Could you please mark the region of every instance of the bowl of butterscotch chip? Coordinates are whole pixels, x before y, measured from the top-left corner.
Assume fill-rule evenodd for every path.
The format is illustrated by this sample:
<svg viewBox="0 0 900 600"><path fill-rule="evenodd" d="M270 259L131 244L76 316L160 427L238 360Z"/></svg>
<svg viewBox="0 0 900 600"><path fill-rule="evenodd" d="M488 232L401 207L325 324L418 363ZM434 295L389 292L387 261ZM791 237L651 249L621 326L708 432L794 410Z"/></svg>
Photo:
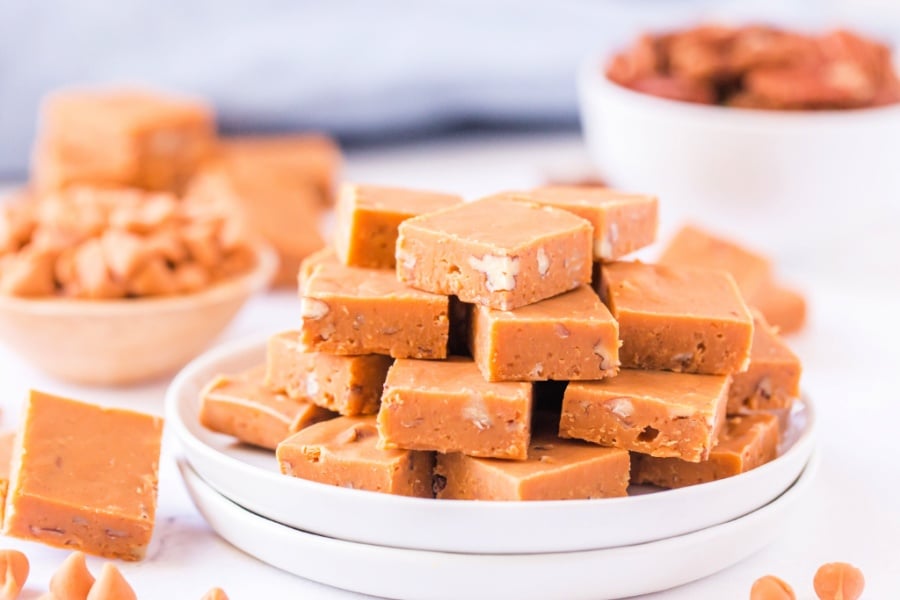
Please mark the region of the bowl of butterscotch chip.
<svg viewBox="0 0 900 600"><path fill-rule="evenodd" d="M223 329L251 295L267 287L277 268L278 258L268 246L246 235L241 223L215 203L204 198L126 187L78 185L47 192L20 192L0 208L0 340L41 370L62 379L85 384L123 385L171 373L201 351Z"/></svg>
<svg viewBox="0 0 900 600"><path fill-rule="evenodd" d="M582 66L579 81L582 121L590 152L602 174L616 187L664 190L668 202L701 204L744 219L769 218L777 213L779 219L808 218L810 205L837 210L848 197L875 206L888 204L886 191L900 189L900 172L893 161L900 153L900 81L889 47L863 33L841 30L802 33L767 25L734 26L706 24L680 30L647 33L624 45L611 55L590 57Z"/></svg>

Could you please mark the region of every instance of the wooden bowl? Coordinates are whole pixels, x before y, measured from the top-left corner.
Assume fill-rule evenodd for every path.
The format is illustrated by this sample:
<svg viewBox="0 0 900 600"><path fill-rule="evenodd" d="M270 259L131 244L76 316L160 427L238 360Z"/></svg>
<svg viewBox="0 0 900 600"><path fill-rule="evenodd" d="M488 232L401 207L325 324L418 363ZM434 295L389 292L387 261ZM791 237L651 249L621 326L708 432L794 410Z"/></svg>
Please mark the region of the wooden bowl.
<svg viewBox="0 0 900 600"><path fill-rule="evenodd" d="M34 299L0 297L0 340L38 368L62 380L89 385L124 385L152 379L174 372L200 353L229 323L245 302L254 294L267 288L277 268L279 258L269 246L258 245L256 267L249 273L223 281L200 292L173 297L101 301L62 299Z"/></svg>

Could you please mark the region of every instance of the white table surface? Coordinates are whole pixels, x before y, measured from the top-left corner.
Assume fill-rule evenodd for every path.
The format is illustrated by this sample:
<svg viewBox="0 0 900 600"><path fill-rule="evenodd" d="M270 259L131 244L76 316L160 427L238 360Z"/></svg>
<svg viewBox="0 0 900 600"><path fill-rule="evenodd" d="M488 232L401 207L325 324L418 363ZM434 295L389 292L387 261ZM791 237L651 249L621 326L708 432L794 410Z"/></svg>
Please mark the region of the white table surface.
<svg viewBox="0 0 900 600"><path fill-rule="evenodd" d="M771 572L792 583L801 600L813 599L811 579L820 563L841 560L859 565L867 577L866 599L896 598L900 592L900 476L897 428L900 421L900 396L896 388L900 366L900 321L896 313L900 304L900 239L895 218L900 191L893 191L894 205L875 215L864 231L845 231L837 224L818 222L814 214L806 225L776 223L766 232L741 232L744 237L775 254L785 275L808 291L812 307L809 327L790 341L805 362L804 387L817 404L820 416L819 446L822 462L817 480L779 541L737 566L693 584L644 597L655 600L716 600L747 597L753 579ZM142 600L199 598L212 586L222 586L233 600L254 600L262 598L349 598L361 596L319 585L276 570L236 550L213 533L190 502L173 461L178 445L168 436L164 443L156 532L147 559L137 564L118 563ZM348 179L451 190L472 196L502 189L541 183L546 175L579 174L585 169L586 159L577 135L534 134L444 140L350 153L345 175ZM161 413L166 381L129 389L82 388L55 381L30 368L7 349L0 347L0 376L4 427L15 427L21 402L29 387L92 401ZM297 296L282 292L251 300L221 339L272 333L299 325ZM32 562L32 573L22 599L37 599L67 552L9 538L1 544L26 551ZM670 231L688 215L697 216L698 206L667 206L662 196L663 233ZM724 209L703 220L729 228L728 211ZM91 557L88 564L97 572L103 560ZM403 573L384 573L385 577L403 577Z"/></svg>

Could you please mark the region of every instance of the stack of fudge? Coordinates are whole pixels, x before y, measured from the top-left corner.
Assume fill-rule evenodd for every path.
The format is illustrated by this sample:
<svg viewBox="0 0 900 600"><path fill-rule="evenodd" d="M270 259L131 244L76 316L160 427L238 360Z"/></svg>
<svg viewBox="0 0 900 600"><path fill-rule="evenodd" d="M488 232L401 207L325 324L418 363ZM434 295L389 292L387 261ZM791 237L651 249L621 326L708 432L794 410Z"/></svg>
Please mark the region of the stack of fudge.
<svg viewBox="0 0 900 600"><path fill-rule="evenodd" d="M275 451L282 473L323 483L401 495L450 499L513 500L580 499L625 496L630 482L677 487L723 478L751 469L775 457L779 438L779 411L787 411L798 393L800 363L759 313L749 309L732 275L722 269L620 260L656 240L657 198L599 188L547 187L524 192L506 192L465 204L459 196L430 192L346 184L338 196L334 245L309 257L300 268L301 328L270 339L266 364L244 374L217 377L203 392L201 420L206 427ZM684 252L686 265L703 261Z"/></svg>

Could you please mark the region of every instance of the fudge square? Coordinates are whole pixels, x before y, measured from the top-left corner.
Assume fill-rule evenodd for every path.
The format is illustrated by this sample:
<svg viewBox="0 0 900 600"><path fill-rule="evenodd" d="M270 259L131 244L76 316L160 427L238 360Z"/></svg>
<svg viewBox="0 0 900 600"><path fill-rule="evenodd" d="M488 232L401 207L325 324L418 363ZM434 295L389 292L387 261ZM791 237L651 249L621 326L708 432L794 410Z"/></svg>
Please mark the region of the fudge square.
<svg viewBox="0 0 900 600"><path fill-rule="evenodd" d="M584 285L561 295L510 311L501 311L479 305L473 306L471 321L471 352L483 376L489 381L595 380L616 374L619 364L619 345L618 324L590 286Z"/></svg>
<svg viewBox="0 0 900 600"><path fill-rule="evenodd" d="M293 398L306 400L316 405L348 416L377 413L385 378L392 361L390 357L376 354L344 356L304 352L299 342L299 334L295 330L271 336L268 344L267 355L266 383L274 390Z"/></svg>
<svg viewBox="0 0 900 600"><path fill-rule="evenodd" d="M729 417L708 459L698 463L687 462L676 458L659 458L638 454L632 454L632 482L645 483L667 488L677 488L721 479L745 472L771 461L776 457L779 440L778 418L773 414L758 413L751 415L745 415Z"/></svg>
<svg viewBox="0 0 900 600"><path fill-rule="evenodd" d="M752 317L730 274L719 270L653 265L636 262L617 262L602 266L601 294L619 324L621 340L620 357L623 368L632 368L713 374L725 374L743 371L748 367L753 330Z"/></svg>
<svg viewBox="0 0 900 600"><path fill-rule="evenodd" d="M72 550L77 550L112 558L137 560L143 557L153 530L157 496L158 469L163 422L161 418L128 410L102 407L31 391L25 405L23 422L14 452L3 530L4 534Z"/></svg>
<svg viewBox="0 0 900 600"><path fill-rule="evenodd" d="M215 143L215 126L212 108L197 100L139 89L86 88L59 91L47 97L41 109L41 126L33 168L33 179L38 189L51 190L78 183L101 185L121 185L158 190L180 190L200 164L210 156Z"/></svg>
<svg viewBox="0 0 900 600"><path fill-rule="evenodd" d="M592 229L589 222L565 211L495 196L407 220L400 224L397 245L397 274L400 280L414 287L436 293L458 296L463 302L486 305L499 310L509 310L548 298L590 282L592 265L591 254Z"/></svg>
<svg viewBox="0 0 900 600"><path fill-rule="evenodd" d="M424 358L437 359L446 357L449 332L448 297L407 287L398 281L393 271L350 267L335 263L321 262L306 279L304 288L301 292L301 317L300 341L305 350L343 355L372 354L385 354L397 358Z"/></svg>
<svg viewBox="0 0 900 600"><path fill-rule="evenodd" d="M343 264L360 267L393 269L395 265L395 252L399 225L407 219L453 206L462 203L461 196L425 191L367 185L344 184L340 190L336 204L335 247Z"/></svg>
<svg viewBox="0 0 900 600"><path fill-rule="evenodd" d="M531 431L533 393L530 383L514 382L493 383L485 381L472 359L451 357L444 361L397 360L388 372L378 418L378 425L383 447L438 451L443 453L456 452L475 456L526 460Z"/></svg>
<svg viewBox="0 0 900 600"><path fill-rule="evenodd" d="M306 401L290 398L284 394L273 391L265 385L265 364L236 375L219 375L206 386L201 394L200 422L207 429L232 436L245 443L274 450L277 445L291 434L309 425L336 416L332 412Z"/></svg>
<svg viewBox="0 0 900 600"><path fill-rule="evenodd" d="M725 421L725 414L730 376L719 376L622 369L616 377L596 382L571 382L565 389L559 427L560 437L581 439L599 444L662 457L676 457L695 463L707 458Z"/></svg>
<svg viewBox="0 0 900 600"><path fill-rule="evenodd" d="M438 454L435 469L434 484L437 499L500 500L556 500L618 497L627 496L630 464L628 451L598 446L576 440L559 439L556 435L541 433L532 437L526 460L516 461L472 457L458 453Z"/></svg>
<svg viewBox="0 0 900 600"><path fill-rule="evenodd" d="M284 440L276 450L277 459L282 473L296 477L332 485L406 496L432 497L432 473L434 458L432 453L409 450L381 449L377 447L379 438L374 416L340 417L311 426Z"/></svg>
<svg viewBox="0 0 900 600"><path fill-rule="evenodd" d="M800 360L769 325L758 311L754 311L754 332L748 369L744 372L734 374L730 390L727 409L729 414L736 414L752 410L789 409L799 394L799 385L802 368Z"/></svg>
<svg viewBox="0 0 900 600"><path fill-rule="evenodd" d="M580 186L546 186L526 192L512 193L512 197L566 210L591 222L593 229L593 258L597 261L611 261L652 244L656 238L658 226L658 201L655 196L621 192L606 188L595 188Z"/></svg>

